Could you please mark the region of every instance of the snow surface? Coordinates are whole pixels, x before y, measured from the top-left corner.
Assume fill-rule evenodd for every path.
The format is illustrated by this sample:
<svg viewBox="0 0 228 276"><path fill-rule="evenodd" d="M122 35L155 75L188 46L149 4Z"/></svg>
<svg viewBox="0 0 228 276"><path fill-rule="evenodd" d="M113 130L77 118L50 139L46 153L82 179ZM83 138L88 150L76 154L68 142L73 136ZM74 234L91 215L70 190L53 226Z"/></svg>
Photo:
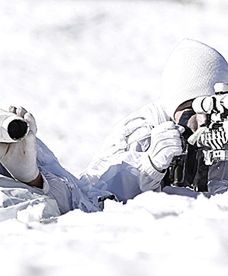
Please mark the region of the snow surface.
<svg viewBox="0 0 228 276"><path fill-rule="evenodd" d="M104 138L111 130L113 125L130 112L159 96L161 72L167 58L175 45L183 38L187 37L200 40L216 48L228 59L228 32L227 1L188 1L196 3L186 5L181 1L129 1L17 0L0 0L0 73L1 107L5 108L11 104L21 105L32 111L37 119L39 129L38 134L56 154L63 165L76 175L83 170L101 145ZM160 193L146 192L124 205L110 201L106 203L105 211L101 213L85 214L77 209L47 224L41 224L32 220L23 213L16 219L3 221L0 225L0 267L1 275L13 276L50 275L125 275L133 276L144 275L227 275L228 267L228 194L223 194L207 199L201 196L197 199Z"/></svg>

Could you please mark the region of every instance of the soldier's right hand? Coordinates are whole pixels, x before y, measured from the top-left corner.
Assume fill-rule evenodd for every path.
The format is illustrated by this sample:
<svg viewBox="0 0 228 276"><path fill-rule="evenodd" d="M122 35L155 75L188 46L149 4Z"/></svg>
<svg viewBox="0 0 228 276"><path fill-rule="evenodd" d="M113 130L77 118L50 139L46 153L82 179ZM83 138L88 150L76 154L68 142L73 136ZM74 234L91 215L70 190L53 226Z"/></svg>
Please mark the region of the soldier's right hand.
<svg viewBox="0 0 228 276"><path fill-rule="evenodd" d="M172 121L167 121L153 128L151 132L151 144L148 151L149 158L154 168L160 171L167 169L170 165L173 158L182 154L183 149L182 148L181 133L183 133L185 129L181 126L177 125Z"/></svg>

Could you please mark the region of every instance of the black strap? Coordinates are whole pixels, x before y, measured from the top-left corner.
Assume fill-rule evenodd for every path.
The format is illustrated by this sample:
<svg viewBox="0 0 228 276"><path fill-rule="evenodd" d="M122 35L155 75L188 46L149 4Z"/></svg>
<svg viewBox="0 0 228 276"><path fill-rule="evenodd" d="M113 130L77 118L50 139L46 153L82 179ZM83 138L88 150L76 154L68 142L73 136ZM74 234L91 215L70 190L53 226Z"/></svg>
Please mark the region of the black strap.
<svg viewBox="0 0 228 276"><path fill-rule="evenodd" d="M195 175L193 182L194 188L194 190L201 192L205 192L208 191L207 183L208 181L208 174L209 166L207 165L205 165L203 151L202 153L202 149L198 149L196 158L197 162L197 167Z"/></svg>

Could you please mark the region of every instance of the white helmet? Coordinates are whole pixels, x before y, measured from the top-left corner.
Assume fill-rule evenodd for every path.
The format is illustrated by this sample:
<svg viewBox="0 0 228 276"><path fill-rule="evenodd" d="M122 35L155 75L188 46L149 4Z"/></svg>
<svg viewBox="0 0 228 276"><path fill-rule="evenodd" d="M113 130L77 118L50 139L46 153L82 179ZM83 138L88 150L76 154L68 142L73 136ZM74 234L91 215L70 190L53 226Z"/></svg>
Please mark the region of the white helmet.
<svg viewBox="0 0 228 276"><path fill-rule="evenodd" d="M179 105L188 100L193 99L196 97L206 95L210 95L214 94L214 85L218 82L228 83L228 65L223 56L214 49L207 45L197 41L188 39L184 39L175 49L171 55L163 72L162 85L162 95L161 102L167 114L172 118L173 118L175 111Z"/></svg>

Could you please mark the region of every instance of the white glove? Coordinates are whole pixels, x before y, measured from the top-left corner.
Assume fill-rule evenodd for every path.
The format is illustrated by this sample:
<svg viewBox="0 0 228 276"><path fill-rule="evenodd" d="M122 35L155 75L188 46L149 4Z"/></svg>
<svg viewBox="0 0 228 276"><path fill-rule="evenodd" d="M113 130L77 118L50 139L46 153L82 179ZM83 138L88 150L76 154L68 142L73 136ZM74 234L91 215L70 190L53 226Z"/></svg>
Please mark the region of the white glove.
<svg viewBox="0 0 228 276"><path fill-rule="evenodd" d="M184 127L177 125L171 121L167 121L153 128L151 132L151 143L150 147L148 151L149 158L151 162L155 169L161 171L168 168L174 156L178 156L182 154L183 149L182 148L182 143L180 135L184 131Z"/></svg>
<svg viewBox="0 0 228 276"><path fill-rule="evenodd" d="M36 136L37 128L36 123L34 117L23 108L21 107L15 108L17 107L10 107L9 111L23 118L28 124L29 128L29 132L24 139L18 142L12 143L0 143L0 161L4 167L8 170L13 177L18 180L25 183L29 183L36 179L39 175L39 171L36 160L37 155L36 146Z"/></svg>

